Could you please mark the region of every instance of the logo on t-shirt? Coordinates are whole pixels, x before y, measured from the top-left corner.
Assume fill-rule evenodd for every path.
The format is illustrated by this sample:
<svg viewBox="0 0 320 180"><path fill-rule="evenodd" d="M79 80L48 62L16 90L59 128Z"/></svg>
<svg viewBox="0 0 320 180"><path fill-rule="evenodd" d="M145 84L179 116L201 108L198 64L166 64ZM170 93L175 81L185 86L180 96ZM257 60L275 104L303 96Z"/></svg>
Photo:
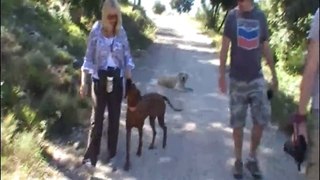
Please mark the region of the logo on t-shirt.
<svg viewBox="0 0 320 180"><path fill-rule="evenodd" d="M245 19L239 18L241 19L237 19L237 38L238 46L247 50L250 50L258 48L259 44L259 34L260 30L259 21L257 20L251 20Z"/></svg>

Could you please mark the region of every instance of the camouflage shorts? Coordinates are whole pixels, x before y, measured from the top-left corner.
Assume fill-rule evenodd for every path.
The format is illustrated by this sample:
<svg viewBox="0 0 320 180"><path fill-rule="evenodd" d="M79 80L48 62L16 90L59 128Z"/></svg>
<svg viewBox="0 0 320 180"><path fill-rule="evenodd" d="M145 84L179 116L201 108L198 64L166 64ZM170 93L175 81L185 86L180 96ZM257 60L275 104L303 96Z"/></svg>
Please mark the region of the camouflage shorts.
<svg viewBox="0 0 320 180"><path fill-rule="evenodd" d="M247 110L250 105L252 119L254 124L258 124L262 126L267 125L271 118L271 108L269 100L267 98L267 91L266 82L263 77L252 81L248 83L239 81L232 79L230 79L229 89L230 99L230 103L229 101L231 119L230 120L230 124L232 128L237 128L245 126L245 122L247 115Z"/></svg>

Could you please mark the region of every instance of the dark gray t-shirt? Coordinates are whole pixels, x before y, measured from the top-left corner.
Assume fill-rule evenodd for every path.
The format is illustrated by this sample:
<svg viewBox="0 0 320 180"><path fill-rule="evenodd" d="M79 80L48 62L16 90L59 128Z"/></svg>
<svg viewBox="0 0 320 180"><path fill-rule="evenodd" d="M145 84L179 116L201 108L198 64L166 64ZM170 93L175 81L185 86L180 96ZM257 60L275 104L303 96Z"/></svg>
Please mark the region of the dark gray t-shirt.
<svg viewBox="0 0 320 180"><path fill-rule="evenodd" d="M236 8L230 11L226 19L224 30L223 34L231 40L231 55L230 74L230 78L240 81L244 81L248 82L258 78L263 77L261 67L262 47L262 43L269 38L267 23L265 15L262 11L255 7L255 8L248 12L239 13L241 12Z"/></svg>

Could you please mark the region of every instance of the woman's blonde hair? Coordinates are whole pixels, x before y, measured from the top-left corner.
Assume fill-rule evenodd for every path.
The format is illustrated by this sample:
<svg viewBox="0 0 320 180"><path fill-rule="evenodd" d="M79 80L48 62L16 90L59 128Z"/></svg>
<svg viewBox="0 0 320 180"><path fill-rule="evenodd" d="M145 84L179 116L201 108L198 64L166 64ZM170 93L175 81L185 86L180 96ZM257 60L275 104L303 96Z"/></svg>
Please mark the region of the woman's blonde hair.
<svg viewBox="0 0 320 180"><path fill-rule="evenodd" d="M116 9L117 13L117 23L115 29L115 34L117 35L119 32L122 25L122 18L120 6L117 0L104 0L104 2L102 8L102 18L101 16L102 22L102 26L105 27L109 26L107 22L107 18L108 10L109 9L111 8Z"/></svg>

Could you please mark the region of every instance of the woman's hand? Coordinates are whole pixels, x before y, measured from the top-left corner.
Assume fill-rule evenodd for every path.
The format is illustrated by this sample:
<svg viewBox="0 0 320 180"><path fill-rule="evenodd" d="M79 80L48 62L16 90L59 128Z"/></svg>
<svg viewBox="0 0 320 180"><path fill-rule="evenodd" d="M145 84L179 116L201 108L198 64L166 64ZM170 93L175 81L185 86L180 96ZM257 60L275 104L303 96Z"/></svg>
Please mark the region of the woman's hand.
<svg viewBox="0 0 320 180"><path fill-rule="evenodd" d="M88 91L88 85L86 84L81 84L80 87L79 91L80 93L80 97L83 98L85 97Z"/></svg>
<svg viewBox="0 0 320 180"><path fill-rule="evenodd" d="M132 76L131 69L126 69L125 74L126 79L132 79Z"/></svg>

